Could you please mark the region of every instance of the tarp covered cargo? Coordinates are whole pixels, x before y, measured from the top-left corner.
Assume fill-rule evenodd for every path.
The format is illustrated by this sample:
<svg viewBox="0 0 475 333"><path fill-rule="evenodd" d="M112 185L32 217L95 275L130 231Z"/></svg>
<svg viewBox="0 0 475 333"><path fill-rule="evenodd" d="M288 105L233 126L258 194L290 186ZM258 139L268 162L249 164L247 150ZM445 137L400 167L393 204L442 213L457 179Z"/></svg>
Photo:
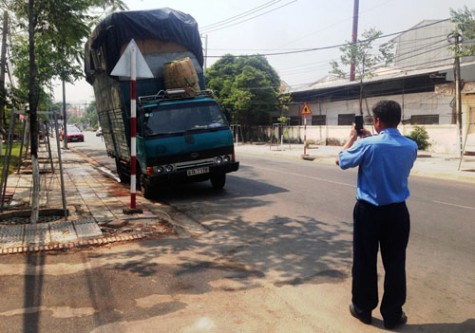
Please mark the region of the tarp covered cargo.
<svg viewBox="0 0 475 333"><path fill-rule="evenodd" d="M117 12L110 15L100 22L93 32L86 45L85 56L85 70L87 81L92 84L94 80L94 75L96 71L105 71L109 75L119 59L124 48L132 39L136 40L140 48L141 44L137 41L159 40L166 42L173 42L182 46L187 50L193 53L201 67L203 63L202 45L197 23L191 15L169 8L162 8L162 9L138 11Z"/></svg>

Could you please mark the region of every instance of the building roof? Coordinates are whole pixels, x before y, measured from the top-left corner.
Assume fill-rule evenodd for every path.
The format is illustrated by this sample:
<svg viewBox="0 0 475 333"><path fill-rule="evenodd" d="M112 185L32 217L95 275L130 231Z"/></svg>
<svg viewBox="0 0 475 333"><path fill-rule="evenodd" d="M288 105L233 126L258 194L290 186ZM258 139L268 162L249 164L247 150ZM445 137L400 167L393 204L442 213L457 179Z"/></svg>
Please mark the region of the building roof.
<svg viewBox="0 0 475 333"><path fill-rule="evenodd" d="M404 50L398 50L400 59L396 61L394 66L377 68L372 71L373 76L364 79L364 85L373 85L379 82L387 83L388 81L406 79L423 76L441 79L446 82L454 81L453 74L453 62L451 52L448 48L448 43L444 33L449 30L453 23L447 20L424 20L411 28L403 32L393 39L396 43L402 43L407 48ZM292 94L306 93L314 91L319 91L343 88L351 89L349 87L359 86L361 82L357 81L350 82L346 79L335 77L334 75L328 74L310 85L309 86L292 89ZM475 81L475 57L462 58L462 79L466 81ZM412 45L419 45L418 39L422 38L425 42L424 46L428 49L423 52L419 49L414 49ZM439 37L439 33L443 35L444 44L439 39L435 40L432 38ZM435 41L439 44L433 49ZM438 34L434 37L434 28ZM442 49L446 50L442 57Z"/></svg>
<svg viewBox="0 0 475 333"><path fill-rule="evenodd" d="M440 84L449 83L454 81L453 66L442 66L430 68L408 70L392 68L382 68L378 71L385 75L376 75L363 81L364 89L364 93L366 97L377 96L384 96L405 93L429 92L434 90L434 86ZM327 98L334 100L341 100L357 98L360 94L360 81L336 80L338 81L328 81L314 84L308 87L292 91L292 99L297 102L314 99ZM475 82L475 61L468 63L461 64L462 79L467 82Z"/></svg>

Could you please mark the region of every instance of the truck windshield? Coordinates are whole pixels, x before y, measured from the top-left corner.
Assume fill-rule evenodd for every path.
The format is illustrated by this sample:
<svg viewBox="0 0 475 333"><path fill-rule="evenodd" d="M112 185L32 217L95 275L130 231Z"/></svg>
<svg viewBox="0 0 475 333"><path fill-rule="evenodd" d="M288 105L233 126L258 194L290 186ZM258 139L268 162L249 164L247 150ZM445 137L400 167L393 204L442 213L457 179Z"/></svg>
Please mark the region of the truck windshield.
<svg viewBox="0 0 475 333"><path fill-rule="evenodd" d="M148 136L181 133L191 131L202 131L221 128L228 127L227 121L223 113L217 104L211 103L188 103L168 105L161 105L150 112L144 113L144 135Z"/></svg>

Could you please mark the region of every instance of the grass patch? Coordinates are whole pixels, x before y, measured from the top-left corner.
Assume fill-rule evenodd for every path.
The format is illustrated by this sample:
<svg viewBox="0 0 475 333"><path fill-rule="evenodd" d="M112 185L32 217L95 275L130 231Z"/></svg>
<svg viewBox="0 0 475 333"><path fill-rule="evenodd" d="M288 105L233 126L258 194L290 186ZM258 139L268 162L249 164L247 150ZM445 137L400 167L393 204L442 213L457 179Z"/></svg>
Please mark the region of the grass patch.
<svg viewBox="0 0 475 333"><path fill-rule="evenodd" d="M9 164L8 173L10 174L14 172L17 168L20 158L19 159L21 144L19 143L13 143ZM0 159L1 163L1 169L0 167L2 174L6 163L6 148L7 148L5 143L3 143L2 146L2 151Z"/></svg>

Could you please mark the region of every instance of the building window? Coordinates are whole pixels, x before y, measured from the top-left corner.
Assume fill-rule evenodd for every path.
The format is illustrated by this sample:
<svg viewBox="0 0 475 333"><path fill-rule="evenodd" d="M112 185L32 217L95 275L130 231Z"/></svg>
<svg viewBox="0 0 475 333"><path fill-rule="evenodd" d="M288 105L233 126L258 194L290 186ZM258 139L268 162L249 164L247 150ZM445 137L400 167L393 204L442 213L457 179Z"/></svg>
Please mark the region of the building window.
<svg viewBox="0 0 475 333"><path fill-rule="evenodd" d="M435 115L431 114L432 115L412 115L410 119L410 124L413 125L438 125L439 123L439 115Z"/></svg>
<svg viewBox="0 0 475 333"><path fill-rule="evenodd" d="M338 124L339 126L350 125L350 126L354 123L355 115L354 113L350 114L338 114Z"/></svg>
<svg viewBox="0 0 475 333"><path fill-rule="evenodd" d="M302 124L301 119L301 117L299 116L297 117L293 116L295 117L290 117L290 125L293 126L298 126Z"/></svg>
<svg viewBox="0 0 475 333"><path fill-rule="evenodd" d="M326 125L326 115L314 115L313 117L312 115L311 124L314 125Z"/></svg>

